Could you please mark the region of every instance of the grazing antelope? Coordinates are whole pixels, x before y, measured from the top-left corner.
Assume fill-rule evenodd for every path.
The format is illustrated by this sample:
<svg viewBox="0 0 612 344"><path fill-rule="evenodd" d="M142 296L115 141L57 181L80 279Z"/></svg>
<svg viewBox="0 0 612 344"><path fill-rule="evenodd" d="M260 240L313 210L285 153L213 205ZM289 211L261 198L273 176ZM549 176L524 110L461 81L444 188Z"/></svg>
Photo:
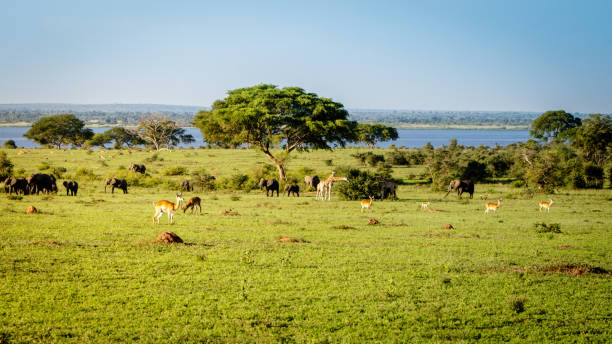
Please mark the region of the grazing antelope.
<svg viewBox="0 0 612 344"><path fill-rule="evenodd" d="M553 200L551 199L550 198L550 202L539 202L539 211L542 211L543 208L547 210L549 213L551 205L553 204Z"/></svg>
<svg viewBox="0 0 612 344"><path fill-rule="evenodd" d="M485 208L486 206L485 213L487 213L490 211L488 210L493 210L495 213L497 209L498 209L501 204L501 198L499 198L497 203L486 203Z"/></svg>
<svg viewBox="0 0 612 344"><path fill-rule="evenodd" d="M199 209L200 214L202 213L201 210L201 204L200 206L201 199L198 197L193 197L189 199L186 204L182 207L183 213L185 213L187 209L191 208L191 213L193 214L194 211L197 206Z"/></svg>
<svg viewBox="0 0 612 344"><path fill-rule="evenodd" d="M159 225L159 220L163 213L168 213L168 220L169 224L173 223L173 215L176 210L179 209L180 205L183 201L182 193L176 194L176 203L173 203L166 200L161 200L155 204L155 213L153 216L153 223L157 222Z"/></svg>
<svg viewBox="0 0 612 344"><path fill-rule="evenodd" d="M371 209L373 201L373 197L371 196L369 196L369 201L367 200L362 200L361 203L361 211L362 213L364 209L367 209L369 212Z"/></svg>
<svg viewBox="0 0 612 344"><path fill-rule="evenodd" d="M421 202L420 205L423 211L424 210L428 210L428 206L432 203L429 201L425 202Z"/></svg>

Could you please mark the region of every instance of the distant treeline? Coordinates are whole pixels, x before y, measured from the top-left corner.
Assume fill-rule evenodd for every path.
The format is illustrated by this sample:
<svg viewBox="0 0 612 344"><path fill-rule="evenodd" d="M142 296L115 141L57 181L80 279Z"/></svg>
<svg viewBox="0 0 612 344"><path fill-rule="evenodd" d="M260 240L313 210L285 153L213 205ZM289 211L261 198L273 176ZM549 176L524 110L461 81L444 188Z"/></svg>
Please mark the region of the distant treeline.
<svg viewBox="0 0 612 344"><path fill-rule="evenodd" d="M0 104L0 123L16 123L21 122L32 123L43 117L63 113L71 113L88 124L113 125L137 125L140 118L145 115L156 114L165 115L182 126L189 125L196 113L207 107L152 104L60 104ZM363 110L355 109L349 111L351 119L361 123L379 123L397 128L405 128L422 126L441 127L457 126L526 128L542 113L532 112L504 112L468 111L427 111L405 110ZM573 114L578 117L585 118L587 114Z"/></svg>

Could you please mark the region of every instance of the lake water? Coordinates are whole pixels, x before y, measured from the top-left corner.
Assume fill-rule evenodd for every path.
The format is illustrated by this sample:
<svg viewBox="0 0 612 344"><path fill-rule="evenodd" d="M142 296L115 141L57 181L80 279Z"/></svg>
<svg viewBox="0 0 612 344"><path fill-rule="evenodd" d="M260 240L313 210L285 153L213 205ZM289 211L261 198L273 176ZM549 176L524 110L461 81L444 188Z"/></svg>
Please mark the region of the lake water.
<svg viewBox="0 0 612 344"><path fill-rule="evenodd" d="M423 146L429 142L435 147L439 147L443 145L448 145L451 139L457 139L458 144L469 146L495 146L496 144L503 146L518 142L524 142L530 138L528 130L470 130L448 129L410 129L406 130L398 130L399 140L380 143L376 146L383 148L393 144L397 147L417 148ZM0 127L0 145L8 140L14 140L18 147L32 148L41 147L36 143L22 136L30 127ZM196 141L188 145L181 144L180 147L199 147L205 145L201 132L195 128L185 128L187 133L193 135ZM106 127L92 128L95 133L100 133L110 129Z"/></svg>

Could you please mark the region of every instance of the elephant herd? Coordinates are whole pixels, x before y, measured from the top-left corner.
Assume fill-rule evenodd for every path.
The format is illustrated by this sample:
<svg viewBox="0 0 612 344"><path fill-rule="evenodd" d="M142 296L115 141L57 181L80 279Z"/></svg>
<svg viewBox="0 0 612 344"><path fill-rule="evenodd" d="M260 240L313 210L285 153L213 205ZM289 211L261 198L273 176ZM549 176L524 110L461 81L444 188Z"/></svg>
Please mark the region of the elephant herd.
<svg viewBox="0 0 612 344"><path fill-rule="evenodd" d="M22 178L10 177L5 179L4 184L5 191L10 194L14 193L18 195L27 195L40 194L41 191L46 194L58 192L57 181L54 175L50 174L35 173L26 178ZM78 183L75 181L64 181L63 184L66 189L67 196L76 196L78 191Z"/></svg>

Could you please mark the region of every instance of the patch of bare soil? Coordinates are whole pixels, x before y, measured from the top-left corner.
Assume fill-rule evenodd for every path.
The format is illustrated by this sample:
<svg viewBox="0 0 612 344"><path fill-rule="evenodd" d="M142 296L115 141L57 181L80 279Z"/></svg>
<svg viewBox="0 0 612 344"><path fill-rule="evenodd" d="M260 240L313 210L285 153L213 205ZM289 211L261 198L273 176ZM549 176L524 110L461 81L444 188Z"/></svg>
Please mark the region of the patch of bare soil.
<svg viewBox="0 0 612 344"><path fill-rule="evenodd" d="M163 232L157 236L155 241L157 242L170 243L183 243L183 241L179 236L172 232Z"/></svg>
<svg viewBox="0 0 612 344"><path fill-rule="evenodd" d="M217 229L209 227L206 227L202 229L205 231L214 231Z"/></svg>
<svg viewBox="0 0 612 344"><path fill-rule="evenodd" d="M436 244L431 243L427 243L423 245L426 247L434 246Z"/></svg>
<svg viewBox="0 0 612 344"><path fill-rule="evenodd" d="M581 265L565 264L560 265L553 265L547 266L542 269L543 272L560 272L575 276L580 276L584 274L598 274L609 275L611 272L603 268L590 266L591 265Z"/></svg>
<svg viewBox="0 0 612 344"><path fill-rule="evenodd" d="M450 230L455 228L450 224L446 224L446 225L441 226L441 229L446 229Z"/></svg>
<svg viewBox="0 0 612 344"><path fill-rule="evenodd" d="M287 225L291 224L290 222L286 222L281 220L276 220L278 221L271 221L267 222L267 225Z"/></svg>
<svg viewBox="0 0 612 344"><path fill-rule="evenodd" d="M406 225L406 227L409 225L402 223L392 223L390 224L384 224L384 226L389 227L405 227Z"/></svg>
<svg viewBox="0 0 612 344"><path fill-rule="evenodd" d="M229 210L223 210L219 212L220 215L227 216L237 216L241 215L231 209L227 209Z"/></svg>
<svg viewBox="0 0 612 344"><path fill-rule="evenodd" d="M64 244L59 242L53 241L39 241L37 242L31 242L27 245L32 246L60 246Z"/></svg>
<svg viewBox="0 0 612 344"><path fill-rule="evenodd" d="M307 243L309 242L303 239L293 238L285 236L280 236L282 237L277 238L277 242L284 243Z"/></svg>
<svg viewBox="0 0 612 344"><path fill-rule="evenodd" d="M377 220L373 218L370 218L368 221L368 225L377 225L381 223Z"/></svg>
<svg viewBox="0 0 612 344"><path fill-rule="evenodd" d="M561 246L557 246L554 248L562 250L565 249L573 249L573 247L569 245L559 245Z"/></svg>
<svg viewBox="0 0 612 344"><path fill-rule="evenodd" d="M351 226L345 225L338 225L331 228L336 229L341 229L345 230L356 229L356 228Z"/></svg>
<svg viewBox="0 0 612 344"><path fill-rule="evenodd" d="M31 205L26 209L26 213L29 214L36 214L41 212L36 208L33 206Z"/></svg>

